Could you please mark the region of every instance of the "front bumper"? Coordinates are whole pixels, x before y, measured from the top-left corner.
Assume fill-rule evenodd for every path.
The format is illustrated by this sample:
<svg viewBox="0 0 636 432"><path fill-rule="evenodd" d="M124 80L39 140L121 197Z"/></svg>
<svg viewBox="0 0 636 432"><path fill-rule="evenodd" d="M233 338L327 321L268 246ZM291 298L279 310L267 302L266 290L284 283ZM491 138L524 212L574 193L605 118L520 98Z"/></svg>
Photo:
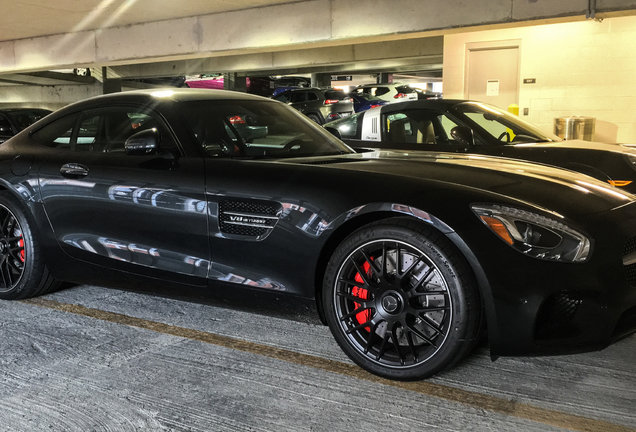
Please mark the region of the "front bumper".
<svg viewBox="0 0 636 432"><path fill-rule="evenodd" d="M589 217L581 227L595 241L592 255L587 262L577 264L540 260L517 252L490 233L486 236L476 230L458 234L475 256L469 258L477 277L485 304L491 352L492 356L564 354L602 349L617 340L636 332L636 264L623 265L623 256L636 250L636 209L632 206Z"/></svg>

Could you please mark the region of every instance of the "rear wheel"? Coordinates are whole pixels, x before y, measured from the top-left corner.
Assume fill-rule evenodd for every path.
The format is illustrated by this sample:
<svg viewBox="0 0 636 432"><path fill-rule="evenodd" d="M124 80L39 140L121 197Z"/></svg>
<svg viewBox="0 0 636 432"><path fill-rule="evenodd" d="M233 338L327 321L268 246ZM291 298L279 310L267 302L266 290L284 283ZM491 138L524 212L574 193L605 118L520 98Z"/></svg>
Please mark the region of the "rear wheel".
<svg viewBox="0 0 636 432"><path fill-rule="evenodd" d="M313 114L309 114L307 117L311 120L318 124L321 124L320 118L317 115Z"/></svg>
<svg viewBox="0 0 636 432"><path fill-rule="evenodd" d="M55 279L51 276L39 255L39 242L30 222L16 199L5 193L0 195L0 299L20 299L43 294L56 288L58 284Z"/></svg>
<svg viewBox="0 0 636 432"><path fill-rule="evenodd" d="M402 219L393 219L365 227L353 233L337 248L328 265L323 290L326 317L332 333L341 347L352 360L368 371L387 378L401 380L423 379L455 364L473 348L481 331L481 301L472 274L464 258L444 236L416 223Z"/></svg>

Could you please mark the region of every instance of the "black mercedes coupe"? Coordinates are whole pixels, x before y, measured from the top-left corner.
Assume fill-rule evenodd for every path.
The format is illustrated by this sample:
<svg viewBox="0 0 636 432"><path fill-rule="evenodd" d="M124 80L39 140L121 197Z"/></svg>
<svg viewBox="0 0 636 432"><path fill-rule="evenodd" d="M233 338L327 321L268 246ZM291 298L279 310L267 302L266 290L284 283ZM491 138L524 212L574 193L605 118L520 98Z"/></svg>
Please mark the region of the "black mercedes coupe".
<svg viewBox="0 0 636 432"><path fill-rule="evenodd" d="M486 330L492 356L567 353L598 349L636 331L636 198L631 194L579 173L509 159L445 153L356 152L294 110L279 102L236 92L178 89L110 94L72 104L42 119L0 146L0 299L19 299L48 293L64 281L121 287L166 285L175 288L253 290L315 299L320 315L345 353L360 366L380 376L400 380L423 379L456 364L469 353Z"/></svg>
<svg viewBox="0 0 636 432"><path fill-rule="evenodd" d="M366 147L399 150L441 151L506 157L549 164L580 172L636 194L636 146L575 140L563 140L554 135L544 133L540 129L517 116L485 103L462 100L432 99L390 104L325 124L326 128L354 148Z"/></svg>

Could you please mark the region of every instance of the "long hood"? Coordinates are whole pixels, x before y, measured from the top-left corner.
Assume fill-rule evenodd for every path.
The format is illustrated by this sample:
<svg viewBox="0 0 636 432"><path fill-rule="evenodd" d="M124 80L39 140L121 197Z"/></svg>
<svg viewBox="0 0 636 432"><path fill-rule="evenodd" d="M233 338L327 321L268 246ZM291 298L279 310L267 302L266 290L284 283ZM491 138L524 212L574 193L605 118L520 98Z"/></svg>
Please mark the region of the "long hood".
<svg viewBox="0 0 636 432"><path fill-rule="evenodd" d="M546 165L505 158L451 153L379 151L371 152L344 156L352 163L336 163L329 166L334 168L359 171L387 176L387 181L395 182L396 187L418 188L424 191L440 191L446 189L463 189L472 193L480 192L557 211L564 210L568 213L589 214L606 211L636 202L636 196L580 173Z"/></svg>
<svg viewBox="0 0 636 432"><path fill-rule="evenodd" d="M594 150L621 153L627 153L636 156L636 144L633 145L625 144L594 142L581 140L565 140L561 141L544 143L531 143L515 144L514 147L521 148L525 147L536 148L553 148L576 149Z"/></svg>

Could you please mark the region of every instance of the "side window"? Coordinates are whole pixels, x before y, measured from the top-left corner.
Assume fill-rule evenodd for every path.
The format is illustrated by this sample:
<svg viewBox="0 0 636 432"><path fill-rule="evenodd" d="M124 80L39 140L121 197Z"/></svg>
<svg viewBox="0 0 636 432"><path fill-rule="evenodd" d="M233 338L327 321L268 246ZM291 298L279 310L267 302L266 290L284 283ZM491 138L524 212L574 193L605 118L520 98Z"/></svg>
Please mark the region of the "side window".
<svg viewBox="0 0 636 432"><path fill-rule="evenodd" d="M9 121L4 115L0 115L0 135L5 135L5 136L9 135L13 135L13 129L10 122Z"/></svg>
<svg viewBox="0 0 636 432"><path fill-rule="evenodd" d="M306 100L306 93L304 92L296 92L291 94L291 101L292 103L296 103L305 102Z"/></svg>
<svg viewBox="0 0 636 432"><path fill-rule="evenodd" d="M307 94L308 97L308 101L312 101L319 100L319 96L312 92Z"/></svg>
<svg viewBox="0 0 636 432"><path fill-rule="evenodd" d="M393 113L385 116L386 136L386 140L392 143L413 143L416 141L413 137L413 131L410 119L405 113Z"/></svg>
<svg viewBox="0 0 636 432"><path fill-rule="evenodd" d="M156 128L161 136L161 149L174 150L178 148L176 143L168 128L157 114L136 107L109 107L89 110L62 118L44 127L33 134L33 140L39 144L51 147L64 148L74 151L84 151L100 153L125 153L124 145L128 138L139 131Z"/></svg>
<svg viewBox="0 0 636 432"><path fill-rule="evenodd" d="M374 95L376 96L380 96L385 94L389 92L390 91L388 87L376 87Z"/></svg>
<svg viewBox="0 0 636 432"><path fill-rule="evenodd" d="M75 146L72 148L76 151L92 151L97 137L98 126L99 120L99 116L88 116L83 118L79 126Z"/></svg>
<svg viewBox="0 0 636 432"><path fill-rule="evenodd" d="M288 103L290 100L290 95L288 92L284 92L274 98L276 100L284 103Z"/></svg>
<svg viewBox="0 0 636 432"><path fill-rule="evenodd" d="M394 143L402 143L430 145L444 144L451 144L448 138L450 131L456 124L445 116L426 110L407 110L403 112L391 113L385 117L385 140Z"/></svg>
<svg viewBox="0 0 636 432"><path fill-rule="evenodd" d="M51 147L67 149L71 149L71 140L73 131L81 113L76 113L64 117L46 125L32 134L32 139L38 144Z"/></svg>

